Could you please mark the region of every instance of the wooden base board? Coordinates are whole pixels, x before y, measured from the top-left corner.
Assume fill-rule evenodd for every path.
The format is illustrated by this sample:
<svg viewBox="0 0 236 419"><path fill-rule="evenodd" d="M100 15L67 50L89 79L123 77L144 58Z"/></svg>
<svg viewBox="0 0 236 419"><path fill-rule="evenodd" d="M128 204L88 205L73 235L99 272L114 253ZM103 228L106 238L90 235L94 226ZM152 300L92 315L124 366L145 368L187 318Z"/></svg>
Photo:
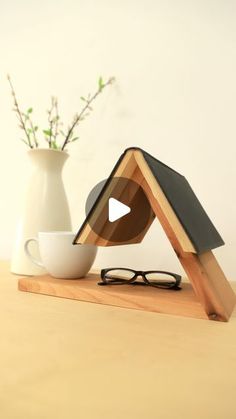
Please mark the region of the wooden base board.
<svg viewBox="0 0 236 419"><path fill-rule="evenodd" d="M89 273L86 278L72 280L70 279L57 279L48 275L44 276L26 277L18 279L18 289L22 291L43 294L51 296L66 298L83 301L134 309L174 315L191 317L195 318L204 319L208 318L196 296L190 283L182 283L182 290L178 291L156 289L152 287L145 287L128 285L98 286L99 275L95 273Z"/></svg>

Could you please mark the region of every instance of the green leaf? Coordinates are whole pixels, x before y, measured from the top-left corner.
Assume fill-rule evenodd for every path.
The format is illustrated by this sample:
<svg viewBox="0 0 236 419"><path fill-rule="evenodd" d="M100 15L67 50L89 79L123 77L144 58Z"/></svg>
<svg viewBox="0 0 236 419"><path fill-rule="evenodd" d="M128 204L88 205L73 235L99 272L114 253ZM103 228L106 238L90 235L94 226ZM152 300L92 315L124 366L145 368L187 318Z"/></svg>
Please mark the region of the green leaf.
<svg viewBox="0 0 236 419"><path fill-rule="evenodd" d="M38 126L35 126L34 129L35 133L38 129Z"/></svg>
<svg viewBox="0 0 236 419"><path fill-rule="evenodd" d="M48 130L43 130L43 133L47 136L52 136L52 132L49 128Z"/></svg>
<svg viewBox="0 0 236 419"><path fill-rule="evenodd" d="M57 143L56 145L56 141L52 141L51 144L51 146L52 148L57 150L58 148Z"/></svg>
<svg viewBox="0 0 236 419"><path fill-rule="evenodd" d="M76 137L72 139L71 142L73 142L79 139L79 137Z"/></svg>
<svg viewBox="0 0 236 419"><path fill-rule="evenodd" d="M31 106L27 111L28 115L29 114L33 112L33 108Z"/></svg>
<svg viewBox="0 0 236 419"><path fill-rule="evenodd" d="M61 118L58 116L56 116L52 118L52 122L55 123Z"/></svg>
<svg viewBox="0 0 236 419"><path fill-rule="evenodd" d="M84 98L86 97L81 96L80 99L83 101L88 101Z"/></svg>
<svg viewBox="0 0 236 419"><path fill-rule="evenodd" d="M102 77L99 77L98 84L99 90L103 90L101 89L105 86L104 85Z"/></svg>

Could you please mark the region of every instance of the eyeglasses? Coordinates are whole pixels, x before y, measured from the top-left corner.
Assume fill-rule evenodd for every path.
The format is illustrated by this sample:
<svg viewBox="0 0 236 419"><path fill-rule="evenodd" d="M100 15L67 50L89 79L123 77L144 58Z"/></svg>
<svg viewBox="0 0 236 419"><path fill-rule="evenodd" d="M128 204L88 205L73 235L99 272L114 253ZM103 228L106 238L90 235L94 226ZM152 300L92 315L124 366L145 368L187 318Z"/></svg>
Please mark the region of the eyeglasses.
<svg viewBox="0 0 236 419"><path fill-rule="evenodd" d="M159 288L166 289L180 290L181 276L177 274L165 271L159 271L155 270L149 271L137 271L132 269L126 268L107 268L101 270L101 277L102 281L97 283L100 285L121 285L125 284L138 285L147 285ZM140 275L143 281L135 281Z"/></svg>

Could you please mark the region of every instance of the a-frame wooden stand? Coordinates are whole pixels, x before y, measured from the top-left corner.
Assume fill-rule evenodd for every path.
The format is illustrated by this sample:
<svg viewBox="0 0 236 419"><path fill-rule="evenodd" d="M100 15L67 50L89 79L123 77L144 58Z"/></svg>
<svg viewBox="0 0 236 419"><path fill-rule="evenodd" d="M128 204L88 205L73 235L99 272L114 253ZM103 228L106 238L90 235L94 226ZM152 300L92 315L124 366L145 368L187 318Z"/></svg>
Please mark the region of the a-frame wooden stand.
<svg viewBox="0 0 236 419"><path fill-rule="evenodd" d="M196 197L183 176L146 153L142 149L132 148L125 151L115 167L109 179L118 177L122 177L133 180L143 188L154 213L159 220L171 244L191 283L197 297L210 320L228 321L236 303L236 297L211 249L222 245L223 241L204 211ZM96 234L92 227L98 218L112 192L111 183L108 181L101 195L76 236L74 244L89 243L101 246L117 245L117 243L104 239L103 231L109 228L106 222L101 224L99 235L96 227ZM166 170L167 176L173 176L177 177L173 199L168 194L168 181L167 188L158 180L158 164L160 169ZM187 199L185 209L175 204L175 195L178 188L178 182L182 190L180 198L184 202L184 192L186 192ZM189 214L197 208L198 214L184 226L184 211L189 210ZM146 229L137 237L129 242L125 242L122 244L137 243L141 241L153 220L152 216ZM197 241L197 229L201 228L202 220L203 236ZM132 195L129 202L132 207ZM171 292L167 298L171 298ZM155 160L157 164L155 169ZM120 199L122 200L122 193Z"/></svg>

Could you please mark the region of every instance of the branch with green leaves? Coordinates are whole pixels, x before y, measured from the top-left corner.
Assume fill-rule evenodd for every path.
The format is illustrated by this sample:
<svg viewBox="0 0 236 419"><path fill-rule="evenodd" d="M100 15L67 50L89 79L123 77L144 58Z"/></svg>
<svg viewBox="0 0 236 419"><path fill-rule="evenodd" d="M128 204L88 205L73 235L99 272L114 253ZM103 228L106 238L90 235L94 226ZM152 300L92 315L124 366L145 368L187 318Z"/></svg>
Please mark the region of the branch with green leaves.
<svg viewBox="0 0 236 419"><path fill-rule="evenodd" d="M85 102L85 106L83 108L80 113L75 115L73 121L66 134L64 142L62 146L62 150L64 150L67 145L71 142L77 141L78 137L73 137L74 129L78 126L81 121L85 119L89 114L90 113L86 111L92 111L93 109L91 105L99 94L101 93L106 86L110 85L115 81L114 77L110 78L105 82L103 80L101 76L98 81L98 87L97 91L91 96L90 93L87 98L81 96L81 101Z"/></svg>
<svg viewBox="0 0 236 419"><path fill-rule="evenodd" d="M45 140L50 148L63 151L67 145L79 139L79 136L74 136L74 132L77 127L90 113L93 109L91 105L97 97L104 89L106 86L110 85L115 81L114 77L110 78L104 82L101 76L98 81L98 87L96 91L93 95L89 94L87 97L81 96L80 98L84 103L82 110L78 113L76 113L71 124L68 128L66 134L62 128L63 124L60 118L58 108L58 101L56 97L52 97L50 109L47 111L48 115L48 128L42 130ZM32 117L33 107L28 108L26 112L22 111L19 106L10 76L7 76L10 86L14 104L13 110L16 114L19 121L19 126L24 132L27 139L20 139L31 149L39 147L39 142L37 136L38 126L33 123ZM62 145L58 144L58 137L62 136Z"/></svg>
<svg viewBox="0 0 236 419"><path fill-rule="evenodd" d="M49 110L47 111L48 115L48 120L49 126L48 128L43 130L44 136L49 145L49 148L58 149L59 147L57 144L57 138L59 133L58 129L59 125L59 121L60 117L58 113L58 101L56 97L52 97L51 100L51 106Z"/></svg>
<svg viewBox="0 0 236 419"><path fill-rule="evenodd" d="M19 126L24 132L26 136L26 141L25 139L21 139L28 147L33 148L37 148L38 146L38 141L36 137L36 131L38 130L38 126L35 126L31 118L31 114L34 110L31 108L27 108L29 109L25 112L21 111L20 109L12 83L10 76L8 75L7 77L10 85L11 91L11 93L13 97L13 101L14 105L13 110L16 114L19 121Z"/></svg>

